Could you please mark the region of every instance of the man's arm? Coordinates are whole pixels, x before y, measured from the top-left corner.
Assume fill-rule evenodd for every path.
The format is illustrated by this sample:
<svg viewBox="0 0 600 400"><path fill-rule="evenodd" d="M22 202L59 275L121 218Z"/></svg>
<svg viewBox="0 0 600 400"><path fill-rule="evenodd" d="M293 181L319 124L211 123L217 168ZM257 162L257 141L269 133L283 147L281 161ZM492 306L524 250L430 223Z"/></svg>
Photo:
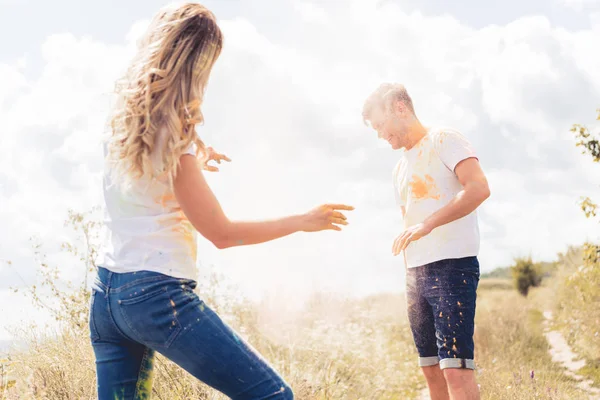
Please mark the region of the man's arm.
<svg viewBox="0 0 600 400"><path fill-rule="evenodd" d="M455 172L463 188L448 204L433 214L424 221L424 224L430 231L440 226L444 225L461 218L471 213L485 201L490 195L490 191L487 180L476 158L468 158L458 163L455 169Z"/></svg>
<svg viewBox="0 0 600 400"><path fill-rule="evenodd" d="M478 159L471 157L458 162L454 170L463 188L447 205L443 207L427 218L424 222L408 228L399 236L395 240L393 246L393 254L397 255L407 247L410 242L415 241L427 235L434 229L466 216L472 212L490 196L490 191L486 177L481 168Z"/></svg>

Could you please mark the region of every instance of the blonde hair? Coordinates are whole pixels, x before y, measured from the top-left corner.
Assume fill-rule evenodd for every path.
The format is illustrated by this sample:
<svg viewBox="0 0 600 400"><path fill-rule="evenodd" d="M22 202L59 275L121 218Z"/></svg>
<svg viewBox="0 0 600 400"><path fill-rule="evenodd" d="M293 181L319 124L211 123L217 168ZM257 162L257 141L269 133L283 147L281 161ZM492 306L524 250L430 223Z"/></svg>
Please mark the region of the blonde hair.
<svg viewBox="0 0 600 400"><path fill-rule="evenodd" d="M222 49L223 36L213 13L199 3L185 3L181 5L171 5L160 10L152 20L145 34L139 42L138 51L125 75L116 85L117 102L110 121L111 135L108 141L108 161L111 165L111 173L125 184L142 177L154 177L166 173L172 186L176 175L180 156L193 145L199 153L204 151L204 145L196 133L195 125L204 122L201 107L210 72ZM155 151L159 151L158 157L160 168L153 164L151 156Z"/></svg>
<svg viewBox="0 0 600 400"><path fill-rule="evenodd" d="M380 109L385 111L389 111L391 104L395 101L401 101L414 115L415 113L412 100L403 84L396 83L383 83L368 97L364 104L362 113L363 121L367 126L374 109Z"/></svg>

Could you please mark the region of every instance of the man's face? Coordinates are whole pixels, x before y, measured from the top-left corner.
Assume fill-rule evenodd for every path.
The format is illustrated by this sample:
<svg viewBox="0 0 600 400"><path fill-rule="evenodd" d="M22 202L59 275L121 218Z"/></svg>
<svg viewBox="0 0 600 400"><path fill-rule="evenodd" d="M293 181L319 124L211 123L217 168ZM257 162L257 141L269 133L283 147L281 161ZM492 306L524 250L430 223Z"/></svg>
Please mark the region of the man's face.
<svg viewBox="0 0 600 400"><path fill-rule="evenodd" d="M371 126L377 131L378 137L388 141L388 142L394 150L399 149L405 146L406 136L408 132L409 120L406 116L407 114L405 108L399 107L394 107L387 112L383 109L378 108L374 109L370 117Z"/></svg>

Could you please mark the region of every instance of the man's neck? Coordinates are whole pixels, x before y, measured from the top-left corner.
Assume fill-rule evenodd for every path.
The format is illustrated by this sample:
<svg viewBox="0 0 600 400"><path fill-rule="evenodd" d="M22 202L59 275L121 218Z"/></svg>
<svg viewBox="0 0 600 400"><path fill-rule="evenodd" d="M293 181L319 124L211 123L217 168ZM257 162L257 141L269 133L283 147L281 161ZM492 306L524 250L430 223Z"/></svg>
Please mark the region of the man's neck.
<svg viewBox="0 0 600 400"><path fill-rule="evenodd" d="M406 145L404 146L407 151L414 147L423 137L427 135L427 130L419 121L415 119L414 125L411 125L408 131Z"/></svg>

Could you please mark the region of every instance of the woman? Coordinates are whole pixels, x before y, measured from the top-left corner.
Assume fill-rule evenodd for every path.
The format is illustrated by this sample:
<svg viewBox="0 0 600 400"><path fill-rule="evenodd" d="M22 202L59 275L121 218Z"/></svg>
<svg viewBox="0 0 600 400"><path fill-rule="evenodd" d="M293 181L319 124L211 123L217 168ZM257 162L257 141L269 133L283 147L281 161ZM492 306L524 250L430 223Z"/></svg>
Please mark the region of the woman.
<svg viewBox="0 0 600 400"><path fill-rule="evenodd" d="M151 397L153 355L158 352L169 358L200 380L234 399L293 399L292 390L271 366L231 329L196 295L196 231L219 248L263 243L300 231L342 230L338 225L347 225L346 218L339 210L352 210L346 205L323 205L307 213L269 221L251 222L234 222L227 218L204 178L200 169L217 170L206 162L230 159L204 147L194 127L203 121L201 106L209 75L222 47L222 34L212 13L200 4L188 3L162 9L154 19L140 44L138 53L117 90L119 100L111 120L112 133L105 146L106 164L104 191L109 238L106 243L105 257L94 282L90 314L90 332L96 360L99 399L138 399Z"/></svg>

